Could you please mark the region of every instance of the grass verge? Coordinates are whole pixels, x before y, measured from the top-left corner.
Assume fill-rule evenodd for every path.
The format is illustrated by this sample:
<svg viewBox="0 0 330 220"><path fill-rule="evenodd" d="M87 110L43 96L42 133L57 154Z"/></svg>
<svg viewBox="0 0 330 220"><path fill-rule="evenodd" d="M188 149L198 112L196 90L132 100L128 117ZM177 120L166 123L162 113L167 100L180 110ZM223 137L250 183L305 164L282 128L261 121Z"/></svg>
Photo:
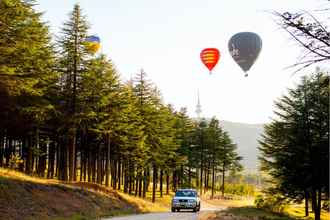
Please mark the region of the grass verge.
<svg viewBox="0 0 330 220"><path fill-rule="evenodd" d="M294 220L295 218L289 216L284 214L280 214L267 211L250 206L246 206L248 207L232 207L218 213L217 216L214 220L239 220L252 219L273 220Z"/></svg>
<svg viewBox="0 0 330 220"><path fill-rule="evenodd" d="M29 176L22 173L6 169L0 168L0 219L13 220L90 220L105 217L132 214L136 213L153 212L168 211L168 201L171 196L165 196L161 199L157 198L157 203L154 204L150 202L150 199L141 199L122 193L115 191L110 188L91 183L76 182L74 183L67 183L56 180L51 180Z"/></svg>

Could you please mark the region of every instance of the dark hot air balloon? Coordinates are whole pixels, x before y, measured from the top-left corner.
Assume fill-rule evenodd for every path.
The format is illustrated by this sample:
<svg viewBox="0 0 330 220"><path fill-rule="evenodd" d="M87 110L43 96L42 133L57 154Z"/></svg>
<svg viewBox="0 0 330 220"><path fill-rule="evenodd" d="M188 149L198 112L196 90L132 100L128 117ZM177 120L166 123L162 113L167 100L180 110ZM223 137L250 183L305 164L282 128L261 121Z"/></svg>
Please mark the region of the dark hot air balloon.
<svg viewBox="0 0 330 220"><path fill-rule="evenodd" d="M241 68L246 74L245 75L245 76L249 75L246 72L250 70L251 67L257 59L260 52L262 48L262 41L260 37L255 33L251 32L241 32L232 36L228 44L229 51L232 57L235 61Z"/></svg>
<svg viewBox="0 0 330 220"><path fill-rule="evenodd" d="M213 69L215 67L220 57L220 53L218 49L214 48L206 48L202 50L200 54L200 57L205 66L209 69L211 75L212 68Z"/></svg>

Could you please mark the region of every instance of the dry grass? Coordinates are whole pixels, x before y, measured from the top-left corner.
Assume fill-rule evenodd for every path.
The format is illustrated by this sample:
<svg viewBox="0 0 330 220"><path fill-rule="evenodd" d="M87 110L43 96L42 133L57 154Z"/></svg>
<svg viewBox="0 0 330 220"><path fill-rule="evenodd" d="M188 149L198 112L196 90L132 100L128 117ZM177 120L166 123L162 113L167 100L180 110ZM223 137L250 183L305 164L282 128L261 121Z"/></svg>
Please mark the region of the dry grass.
<svg viewBox="0 0 330 220"><path fill-rule="evenodd" d="M119 192L120 195L130 203L136 205L140 211L144 213L149 212L165 212L169 210L169 203L164 202L164 200L159 199L158 198L156 203L153 203L151 202L146 199L139 198L125 194L121 192Z"/></svg>
<svg viewBox="0 0 330 220"><path fill-rule="evenodd" d="M157 195L156 203L151 203L151 191L147 192L147 198L143 199L112 190L111 188L92 183L80 182L69 183L57 180L34 177L15 171L8 169L0 168L0 219L13 220L49 219L60 220L76 220L93 219L103 216L110 216L150 212L163 212L169 210L170 202L172 195L164 195L161 199L159 193Z"/></svg>
<svg viewBox="0 0 330 220"><path fill-rule="evenodd" d="M226 200L216 199L210 200L212 199L204 200L208 203L216 206L233 207L240 207L249 206L253 206L254 202L254 199L250 198L252 199L240 200Z"/></svg>
<svg viewBox="0 0 330 220"><path fill-rule="evenodd" d="M232 207L218 213L216 218L212 219L215 220L260 220L258 219L265 220L296 220L286 215L269 212L264 210L253 207Z"/></svg>
<svg viewBox="0 0 330 220"><path fill-rule="evenodd" d="M102 216L110 216L137 213L142 212L136 204L130 202L113 190L96 184L82 183L67 183L55 180L50 180L28 176L22 173L0 168L0 219L13 220L29 220L40 219L44 220L55 219L73 219L78 220L89 219L95 219Z"/></svg>

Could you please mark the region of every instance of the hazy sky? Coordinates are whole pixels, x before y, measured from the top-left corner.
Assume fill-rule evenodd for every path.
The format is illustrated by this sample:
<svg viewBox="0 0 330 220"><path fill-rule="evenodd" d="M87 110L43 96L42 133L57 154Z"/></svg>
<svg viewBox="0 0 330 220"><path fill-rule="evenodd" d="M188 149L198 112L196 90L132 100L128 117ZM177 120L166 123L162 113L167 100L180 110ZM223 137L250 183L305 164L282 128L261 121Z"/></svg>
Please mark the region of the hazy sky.
<svg viewBox="0 0 330 220"><path fill-rule="evenodd" d="M321 0L195 0L57 0L40 0L37 9L45 12L44 19L49 22L53 34L58 34L60 26L68 19L68 14L72 9L74 4L79 2L91 25L90 34L96 34L102 39L102 52L112 59L124 80L134 75L143 67L149 77L160 89L165 102L173 104L176 109L187 106L190 116L195 117L198 89L200 94L203 116L208 117L216 116L222 120L251 123L266 123L273 114L273 100L285 93L287 87L292 87L299 77L292 75L293 70L283 70L288 66L292 65L297 60L300 50L285 32L277 26L269 12L270 10L285 11L310 10L315 9L325 3ZM263 46L260 56L249 72L249 77L245 78L243 72L232 59L228 51L227 44L231 36L240 31L250 31L255 32L262 38ZM213 70L211 76L200 60L200 51L207 47L215 47L220 50L221 56L219 63Z"/></svg>

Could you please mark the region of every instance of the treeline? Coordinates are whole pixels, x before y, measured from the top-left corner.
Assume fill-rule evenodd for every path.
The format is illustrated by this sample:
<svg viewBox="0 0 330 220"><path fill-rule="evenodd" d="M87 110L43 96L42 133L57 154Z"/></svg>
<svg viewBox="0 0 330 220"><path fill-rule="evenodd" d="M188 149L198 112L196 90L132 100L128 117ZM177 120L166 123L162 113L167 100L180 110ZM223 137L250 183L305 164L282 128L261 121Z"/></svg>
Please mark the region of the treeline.
<svg viewBox="0 0 330 220"><path fill-rule="evenodd" d="M294 89L290 89L287 94L275 102L276 109L275 113L277 117L272 122L265 126L264 134L260 143L261 158L260 158L262 170L266 172L272 177L271 182L271 187L266 191L270 198L300 202L305 201L305 216L309 215L309 202L315 215L315 220L320 220L321 207L322 203L329 201L329 74L325 72L318 72L308 76L303 77L300 83ZM274 201L280 204L282 201Z"/></svg>
<svg viewBox="0 0 330 220"><path fill-rule="evenodd" d="M42 14L34 10L35 0L2 0L0 4L0 163L0 167L8 167L12 164L18 164L18 169L24 172L42 177L55 178L66 181L86 181L106 185L140 197L145 197L151 183L152 185L152 200L156 199L156 189L162 194L181 187L198 187L201 193L211 189L213 196L215 180L219 180L224 193L225 177L227 171L239 171L243 167L238 163L241 159L236 152L236 148L227 133L222 130L218 120L214 118L210 121L189 119L184 108L178 111L163 102L159 90L147 78L146 73L142 70L130 81L122 82L113 63L102 54L95 55L86 49L85 40L88 35L89 25L79 6L75 5L69 18L64 24L54 44L48 27L41 19Z"/></svg>

